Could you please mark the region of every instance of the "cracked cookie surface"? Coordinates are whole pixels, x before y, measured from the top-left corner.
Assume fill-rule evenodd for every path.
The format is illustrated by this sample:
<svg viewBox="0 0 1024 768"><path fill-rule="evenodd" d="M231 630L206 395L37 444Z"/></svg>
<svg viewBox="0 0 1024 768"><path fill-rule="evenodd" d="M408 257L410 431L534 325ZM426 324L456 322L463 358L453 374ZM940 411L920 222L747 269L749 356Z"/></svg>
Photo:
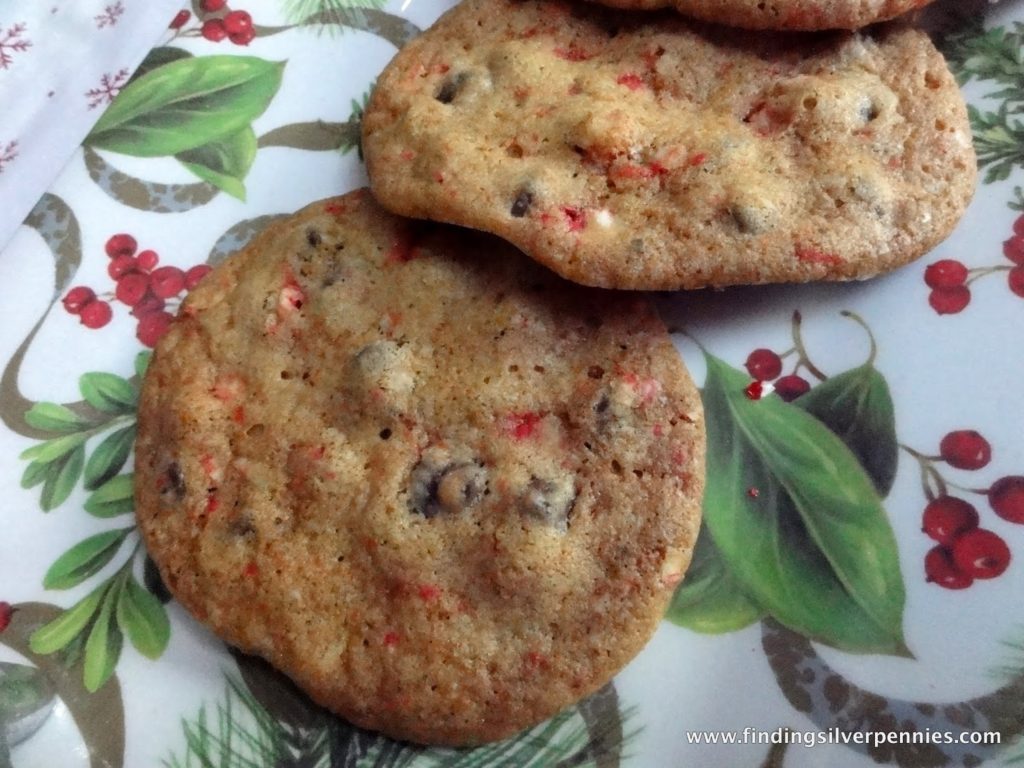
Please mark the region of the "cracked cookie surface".
<svg viewBox="0 0 1024 768"><path fill-rule="evenodd" d="M950 233L973 194L976 166L964 100L941 55L921 31L891 26L864 33L795 34L746 32L685 21L672 13L628 13L549 0L466 0L399 52L379 79L363 121L363 146L374 194L384 206L400 214L460 224L500 235L563 276L580 283L610 288L667 289L869 277L920 257Z"/></svg>
<svg viewBox="0 0 1024 768"><path fill-rule="evenodd" d="M136 454L136 512L145 541L171 592L229 643L269 659L320 702L358 725L421 743L471 744L503 737L539 721L600 687L647 642L688 562L698 528L703 479L703 424L700 400L663 326L645 300L567 284L491 235L393 217L362 191L312 205L270 228L203 279L158 347L143 383Z"/></svg>

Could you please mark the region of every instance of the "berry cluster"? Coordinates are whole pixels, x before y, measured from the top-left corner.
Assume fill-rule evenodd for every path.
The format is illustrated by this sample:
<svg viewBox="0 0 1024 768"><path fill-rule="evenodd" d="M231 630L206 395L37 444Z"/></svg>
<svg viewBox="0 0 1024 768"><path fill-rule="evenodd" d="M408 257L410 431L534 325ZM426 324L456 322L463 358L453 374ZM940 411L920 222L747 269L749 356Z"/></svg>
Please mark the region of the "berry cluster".
<svg viewBox="0 0 1024 768"><path fill-rule="evenodd" d="M960 313L971 301L970 284L981 277L1000 272L1007 272L1008 287L1015 295L1024 298L1024 213L1013 223L1013 235L1003 243L1003 254L1014 266L1008 266L1002 264L969 269L960 261L952 259L943 259L929 265L924 272L924 281L931 290L928 302L939 315Z"/></svg>
<svg viewBox="0 0 1024 768"><path fill-rule="evenodd" d="M975 506L964 499L950 494L949 488L987 496L989 504L998 516L1010 522L1024 524L1024 476L1009 476L1002 478L986 489L970 489L955 485L944 477L935 464L942 462L956 469L971 471L982 469L990 463L992 454L990 443L975 430L956 430L941 439L938 456L927 456L903 446L921 464L923 491L929 500L923 514L922 531L937 543L926 555L924 563L926 580L947 589L963 589L971 586L976 579L992 579L1004 573L1011 562L1011 552L1004 539L994 532L980 527L980 516Z"/></svg>
<svg viewBox="0 0 1024 768"><path fill-rule="evenodd" d="M251 15L245 10L231 10L227 8L227 0L202 0L200 7L202 12L201 25L195 30L182 31L192 16L188 10L181 10L168 26L178 34L186 36L201 36L210 42L220 42L227 39L235 45L246 46L255 38L256 34Z"/></svg>
<svg viewBox="0 0 1024 768"><path fill-rule="evenodd" d="M130 307L130 314L138 319L136 335L140 342L153 348L170 325L173 315L167 311L168 303L180 300L182 294L193 289L211 268L204 264L194 266L187 271L174 266L158 267L159 255L153 250L137 251L137 241L130 234L114 234L104 246L110 261L106 270L115 283L114 292L101 298L88 286L75 286L62 299L63 307L71 314L78 316L82 324L91 329L98 329L108 324L114 315L109 299L114 299Z"/></svg>
<svg viewBox="0 0 1024 768"><path fill-rule="evenodd" d="M755 400L773 391L786 402L791 402L810 391L812 385L806 377L800 374L801 370L819 381L823 381L828 377L813 364L804 348L801 331L802 317L797 310L793 315L791 328L793 341L793 346L780 354L768 348L759 348L752 351L746 359L745 367L754 381L746 390L747 396ZM788 375L783 375L784 360L791 357L795 359L792 370ZM847 312L843 314L858 322L871 335L864 321L851 313ZM874 343L872 338L872 350Z"/></svg>

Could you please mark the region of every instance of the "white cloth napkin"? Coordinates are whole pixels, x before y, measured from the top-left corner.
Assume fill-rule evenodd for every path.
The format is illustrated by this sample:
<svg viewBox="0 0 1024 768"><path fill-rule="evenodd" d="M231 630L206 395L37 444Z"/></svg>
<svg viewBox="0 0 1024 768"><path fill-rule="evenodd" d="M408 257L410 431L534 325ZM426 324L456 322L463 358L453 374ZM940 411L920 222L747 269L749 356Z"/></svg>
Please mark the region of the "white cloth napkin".
<svg viewBox="0 0 1024 768"><path fill-rule="evenodd" d="M0 0L0 250L56 177L107 106L151 48L160 42L184 0Z"/></svg>

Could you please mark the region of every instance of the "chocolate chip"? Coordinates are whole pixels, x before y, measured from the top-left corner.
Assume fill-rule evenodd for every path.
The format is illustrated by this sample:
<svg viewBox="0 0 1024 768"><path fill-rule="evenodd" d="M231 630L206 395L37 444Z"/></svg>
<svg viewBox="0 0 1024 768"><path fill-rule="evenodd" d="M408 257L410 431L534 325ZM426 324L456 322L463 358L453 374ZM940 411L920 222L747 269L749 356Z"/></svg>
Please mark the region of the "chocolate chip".
<svg viewBox="0 0 1024 768"><path fill-rule="evenodd" d="M577 496L575 488L571 481L565 477L554 480L532 476L529 484L520 498L520 508L528 516L541 521L562 532L567 530L569 517Z"/></svg>
<svg viewBox="0 0 1024 768"><path fill-rule="evenodd" d="M314 248L318 247L322 241L321 234L315 229L311 228L306 231L306 238L309 245Z"/></svg>
<svg viewBox="0 0 1024 768"><path fill-rule="evenodd" d="M243 512L228 524L228 531L235 536L244 537L254 533L256 530L251 517L248 513Z"/></svg>
<svg viewBox="0 0 1024 768"><path fill-rule="evenodd" d="M471 462L451 463L438 452L427 452L413 469L410 477L409 500L411 510L429 519L442 514L456 514L469 509L478 503L487 491L487 473L482 464Z"/></svg>
<svg viewBox="0 0 1024 768"><path fill-rule="evenodd" d="M532 192L526 189L520 189L517 193L510 210L510 215L517 218L524 217L533 203L534 197Z"/></svg>
<svg viewBox="0 0 1024 768"><path fill-rule="evenodd" d="M164 473L160 487L160 495L166 497L170 493L176 501L180 501L184 499L187 490L180 466L177 462L172 461L168 466Z"/></svg>
<svg viewBox="0 0 1024 768"><path fill-rule="evenodd" d="M444 104L451 104L469 77L465 71L454 75L446 79L439 88L435 96L438 101Z"/></svg>

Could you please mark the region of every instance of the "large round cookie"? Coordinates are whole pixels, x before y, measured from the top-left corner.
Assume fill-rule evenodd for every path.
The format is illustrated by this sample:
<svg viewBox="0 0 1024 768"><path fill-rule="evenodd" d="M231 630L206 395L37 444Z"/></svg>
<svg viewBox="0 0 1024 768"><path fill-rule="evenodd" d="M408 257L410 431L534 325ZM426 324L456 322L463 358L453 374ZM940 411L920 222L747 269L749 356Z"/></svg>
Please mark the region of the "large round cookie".
<svg viewBox="0 0 1024 768"><path fill-rule="evenodd" d="M271 660L323 704L359 725L421 743L470 744L503 737L549 716L602 685L646 644L686 566L697 531L703 482L703 423L699 397L662 325L644 300L576 287L542 269L499 240L479 233L399 219L381 210L364 191L312 205L271 228L203 280L156 351L143 385L136 452L136 510L145 541L168 586L182 604L229 642Z"/></svg>
<svg viewBox="0 0 1024 768"><path fill-rule="evenodd" d="M709 21L750 29L799 30L857 29L876 22L891 19L901 14L929 5L933 0L776 0L767 2L763 0L597 0L606 5L633 10L673 7L680 13Z"/></svg>
<svg viewBox="0 0 1024 768"><path fill-rule="evenodd" d="M364 119L363 147L374 193L385 207L401 214L456 223L499 234L568 279L600 287L662 289L867 277L908 262L928 251L950 232L972 196L976 172L966 110L955 81L940 54L921 31L891 27L871 32L818 35L744 32L686 22L673 14L627 13L548 0L465 0L396 56L379 79Z"/></svg>

